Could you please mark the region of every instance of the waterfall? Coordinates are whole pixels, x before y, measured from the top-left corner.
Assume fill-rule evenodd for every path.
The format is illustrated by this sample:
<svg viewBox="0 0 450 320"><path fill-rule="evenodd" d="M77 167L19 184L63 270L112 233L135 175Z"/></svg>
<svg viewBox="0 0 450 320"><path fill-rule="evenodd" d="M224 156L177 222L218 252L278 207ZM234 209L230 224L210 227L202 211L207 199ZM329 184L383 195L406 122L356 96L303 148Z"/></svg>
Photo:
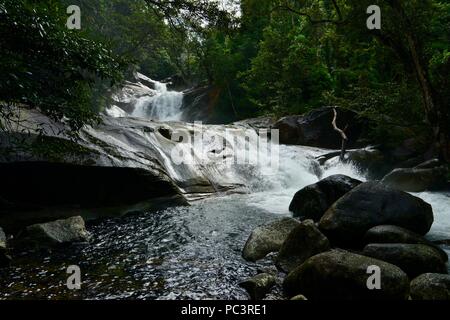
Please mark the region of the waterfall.
<svg viewBox="0 0 450 320"><path fill-rule="evenodd" d="M148 95L138 98L135 103L134 110L131 115L135 117L147 118L148 119L164 121L180 121L182 113L181 109L183 100L183 93L169 90L168 91L167 84L153 80L155 88L153 97Z"/></svg>

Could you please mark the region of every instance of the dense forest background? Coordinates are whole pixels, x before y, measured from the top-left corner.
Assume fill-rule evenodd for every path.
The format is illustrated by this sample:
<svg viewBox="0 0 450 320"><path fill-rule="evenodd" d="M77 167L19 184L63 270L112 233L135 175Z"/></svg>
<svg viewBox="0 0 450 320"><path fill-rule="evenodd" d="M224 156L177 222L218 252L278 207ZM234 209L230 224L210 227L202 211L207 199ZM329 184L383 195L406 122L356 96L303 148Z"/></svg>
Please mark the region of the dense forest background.
<svg viewBox="0 0 450 320"><path fill-rule="evenodd" d="M444 159L449 160L450 52L450 0L254 0L228 1L226 5L206 0L44 0L0 0L0 116L5 119L11 117L13 107L20 105L38 109L56 120L65 120L75 132L84 125L98 120L98 114L107 104L108 93L137 70L159 81L171 77L184 87L211 86L218 97L214 111L225 122L263 115L283 116L289 114L299 114L324 105L336 105L354 110L371 120L370 137L376 141L394 144L408 137L419 137ZM370 30L366 27L367 7L374 4L380 6L382 14L382 30ZM82 30L67 30L67 5L77 5L81 8ZM0 122L4 131L7 122Z"/></svg>

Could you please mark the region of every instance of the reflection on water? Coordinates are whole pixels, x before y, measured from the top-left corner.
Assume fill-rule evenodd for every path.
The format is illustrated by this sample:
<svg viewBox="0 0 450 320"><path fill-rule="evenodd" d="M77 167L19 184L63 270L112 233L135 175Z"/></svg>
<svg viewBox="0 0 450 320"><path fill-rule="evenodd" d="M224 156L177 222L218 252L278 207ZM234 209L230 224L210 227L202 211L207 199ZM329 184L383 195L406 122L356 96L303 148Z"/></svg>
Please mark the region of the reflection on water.
<svg viewBox="0 0 450 320"><path fill-rule="evenodd" d="M247 206L245 194L219 199L212 199L197 203L190 207L174 208L163 212L134 215L118 219L112 219L92 224L87 227L94 237L89 244L68 247L55 250L51 253L25 254L16 258L13 266L0 272L0 298L39 298L126 299L130 298L161 299L247 299L246 293L237 285L242 279L256 274L257 268L271 263L264 261L257 265L244 261L241 257L241 250L252 229L265 222L275 219L276 216L263 210ZM80 266L82 273L82 291L69 291L65 286L67 277L66 268L74 264Z"/></svg>

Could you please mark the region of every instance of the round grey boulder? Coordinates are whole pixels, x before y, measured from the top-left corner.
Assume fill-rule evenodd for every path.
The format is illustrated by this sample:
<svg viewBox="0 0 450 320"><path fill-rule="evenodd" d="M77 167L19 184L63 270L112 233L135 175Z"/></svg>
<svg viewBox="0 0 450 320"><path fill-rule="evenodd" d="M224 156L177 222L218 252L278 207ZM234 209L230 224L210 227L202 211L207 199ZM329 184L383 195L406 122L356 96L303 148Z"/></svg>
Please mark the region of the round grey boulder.
<svg viewBox="0 0 450 320"><path fill-rule="evenodd" d="M438 274L430 273L426 273L421 275L413 280L410 285L411 285L411 298L414 300L433 300L446 301L450 300L450 275Z"/></svg>
<svg viewBox="0 0 450 320"><path fill-rule="evenodd" d="M299 225L294 229L292 231L282 245L280 250L276 258L276 265L284 272L288 273L303 263L309 258L315 255L330 250L330 244L327 238L321 233L312 220L306 220Z"/></svg>
<svg viewBox="0 0 450 320"><path fill-rule="evenodd" d="M393 189L379 182L366 182L353 189L333 204L327 211L320 221L319 228L329 239L333 245L353 247L360 244L366 232L373 227L380 225L393 225L402 227L422 235L425 235L430 229L434 219L431 205L425 202L421 199L399 190Z"/></svg>
<svg viewBox="0 0 450 320"><path fill-rule="evenodd" d="M255 262L256 261L264 258L268 254L272 252L278 252L280 249L283 243L292 230L300 224L300 222L292 218L284 218L259 227L252 232L245 245L243 251L243 258L249 261Z"/></svg>
<svg viewBox="0 0 450 320"><path fill-rule="evenodd" d="M78 216L66 219L45 223L28 226L20 235L19 245L34 248L48 248L59 245L77 242L84 242L89 240L89 234L85 227L85 223L82 217Z"/></svg>
<svg viewBox="0 0 450 320"><path fill-rule="evenodd" d="M442 258L439 251L429 246L420 244L369 244L363 249L363 254L367 256L388 262L399 267L412 279L424 273L439 273L446 274L447 270L446 263Z"/></svg>
<svg viewBox="0 0 450 320"><path fill-rule="evenodd" d="M293 213L294 217L299 217L302 219L311 219L316 222L319 221L324 214L332 204L348 192L360 184L361 184L361 181L352 178L344 175L333 175L306 187L297 192L290 204L289 209Z"/></svg>
<svg viewBox="0 0 450 320"><path fill-rule="evenodd" d="M371 299L378 300L406 300L409 295L409 280L406 274L399 268L391 264L375 259L341 250L332 250L312 257L288 275L284 281L283 286L284 292L289 298L301 294L306 296L310 300L367 300ZM371 268L377 267L381 273L379 290L370 286Z"/></svg>

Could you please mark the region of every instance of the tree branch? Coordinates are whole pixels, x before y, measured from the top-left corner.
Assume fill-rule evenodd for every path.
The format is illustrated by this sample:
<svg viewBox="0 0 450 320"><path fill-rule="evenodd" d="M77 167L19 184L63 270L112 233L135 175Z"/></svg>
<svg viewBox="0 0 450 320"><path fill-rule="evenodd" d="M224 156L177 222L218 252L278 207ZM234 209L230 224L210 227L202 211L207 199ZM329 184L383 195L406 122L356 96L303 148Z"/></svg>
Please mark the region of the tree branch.
<svg viewBox="0 0 450 320"><path fill-rule="evenodd" d="M282 10L290 12L300 16L302 16L307 18L311 24L324 24L329 23L337 25L341 25L347 22L343 19L342 12L336 1L337 0L332 0L332 2L338 18L337 20L331 19L321 19L317 20L313 19L311 15L305 12L300 11L293 8L286 4L282 5L279 5L275 7L271 10L273 12L278 10Z"/></svg>
<svg viewBox="0 0 450 320"><path fill-rule="evenodd" d="M348 141L348 138L344 131L345 129L346 131L347 127L343 130L339 129L337 125L337 112L336 108L333 108L334 116L332 123L332 125L335 131L337 131L340 135L342 139L342 143L340 159L342 162L344 159L344 158L346 150L346 145Z"/></svg>

